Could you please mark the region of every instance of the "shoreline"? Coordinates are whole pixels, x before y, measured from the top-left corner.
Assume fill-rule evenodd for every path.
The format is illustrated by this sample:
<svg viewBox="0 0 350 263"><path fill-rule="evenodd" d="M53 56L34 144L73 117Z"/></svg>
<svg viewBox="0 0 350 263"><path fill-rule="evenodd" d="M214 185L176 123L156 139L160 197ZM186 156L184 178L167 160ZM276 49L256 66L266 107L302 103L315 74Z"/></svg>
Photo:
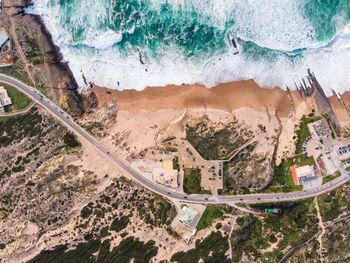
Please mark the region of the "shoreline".
<svg viewBox="0 0 350 263"><path fill-rule="evenodd" d="M156 111L164 109L173 109L177 110L190 108L215 109L229 112L246 107L255 109L259 111L265 111L274 112L282 117L288 117L292 107L291 96L295 106L299 105L303 100L298 91L285 91L280 88L263 88L256 84L254 80L243 80L220 84L212 88L208 88L203 85L199 84L168 85L164 87L148 87L141 91L137 90L116 90L100 87L94 85L88 90L95 94L99 103L99 107L106 107L111 101L116 101L120 111L127 111L135 113L143 110L148 111Z"/></svg>
<svg viewBox="0 0 350 263"><path fill-rule="evenodd" d="M147 87L143 90L116 90L97 86L93 84L87 91L93 93L99 108L107 107L111 102L116 102L119 111L124 111L134 113L145 111L155 112L170 109L176 110L199 109L205 109L222 110L230 113L242 108L250 108L262 112L272 113L280 118L290 118L299 106L307 101L298 90L284 90L278 87L272 88L267 88L259 86L254 80L243 80L220 84L209 89L203 85L199 84L168 85L163 87ZM340 95L334 94L328 97L330 103L340 124L345 127L349 125L350 119L350 91L346 91ZM86 101L83 93L84 100Z"/></svg>
<svg viewBox="0 0 350 263"><path fill-rule="evenodd" d="M231 112L240 108L246 107L253 108L259 111L270 111L281 117L288 117L292 109L304 101L304 100L297 90L286 91L278 87L261 87L253 80L240 80L221 84L209 88L201 84L187 84L177 85L171 84L161 87L147 87L142 90L129 89L121 90L112 89L105 87L99 87L93 84L90 90L94 92L99 102L99 107L103 107L116 100L120 110L135 112L143 110L154 111L165 109L210 108ZM79 105L79 101L84 97L84 92L79 92L77 84L70 68L69 63L63 62L63 57L59 47L54 44L51 34L40 16L31 14L24 14L24 16L30 16L35 24L39 25L40 31L45 42L47 59L52 69L53 63L56 68L50 72L53 75L62 75L67 79L68 85L52 85L52 92L57 96L61 96L54 91L61 89L70 94L65 96ZM342 104L335 95L329 96L331 104L341 111L340 115L344 115L344 104L350 110L350 92L347 91L342 94ZM32 0L16 0L24 6L32 5ZM10 1L5 0L5 3Z"/></svg>

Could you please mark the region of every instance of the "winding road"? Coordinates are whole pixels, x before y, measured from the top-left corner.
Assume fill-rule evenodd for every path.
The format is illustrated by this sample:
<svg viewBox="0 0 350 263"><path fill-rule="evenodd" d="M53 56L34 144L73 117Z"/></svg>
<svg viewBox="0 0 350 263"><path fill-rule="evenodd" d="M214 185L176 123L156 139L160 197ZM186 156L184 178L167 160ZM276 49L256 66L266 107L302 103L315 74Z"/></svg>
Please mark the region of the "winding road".
<svg viewBox="0 0 350 263"><path fill-rule="evenodd" d="M69 115L51 101L45 96L35 89L14 78L10 77L6 75L0 74L0 82L10 85L22 92L29 97L36 103L48 111L53 116L73 132L79 137L94 147L99 152L112 162L132 178L153 192L170 199L184 202L210 204L227 204L244 203L248 204L261 203L270 203L277 202L294 201L317 196L335 189L350 181L350 175L345 170L341 170L342 175L332 181L312 190L284 193L266 193L239 195L222 195L216 196L197 194L188 195L183 193L173 191L166 188L147 179L142 175L131 167L129 163L116 155L111 154L109 150L90 134L76 123Z"/></svg>

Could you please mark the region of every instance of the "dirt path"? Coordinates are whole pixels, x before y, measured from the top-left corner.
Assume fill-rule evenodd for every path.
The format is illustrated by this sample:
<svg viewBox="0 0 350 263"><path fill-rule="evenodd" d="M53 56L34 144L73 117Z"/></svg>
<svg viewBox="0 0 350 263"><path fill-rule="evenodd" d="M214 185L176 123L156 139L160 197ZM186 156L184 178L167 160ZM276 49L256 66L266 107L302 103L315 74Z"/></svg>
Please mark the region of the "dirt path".
<svg viewBox="0 0 350 263"><path fill-rule="evenodd" d="M29 69L30 63L29 63L21 46L18 39L15 27L14 19L12 18L10 19L11 23L11 31L12 39L16 48L17 52L22 60L24 64L24 67L27 73L30 80L35 88L36 84L33 78Z"/></svg>
<svg viewBox="0 0 350 263"><path fill-rule="evenodd" d="M314 201L315 206L317 213L317 217L319 221L318 225L321 230L320 234L317 237L317 241L319 242L320 246L319 250L318 251L321 263L322 262L324 262L324 260L322 252L324 247L323 248L323 243L322 239L325 233L325 228L320 211L319 205L318 202L318 198L316 197L315 196Z"/></svg>
<svg viewBox="0 0 350 263"><path fill-rule="evenodd" d="M231 261L231 263L233 259L232 250L231 238L234 228L235 222L232 222L231 229L228 237L229 251L229 258Z"/></svg>
<svg viewBox="0 0 350 263"><path fill-rule="evenodd" d="M314 239L319 237L319 236L324 234L324 230L320 229L322 230L319 231L309 239L306 241L298 245L297 245L288 251L281 259L278 263L280 263L284 262L290 257L299 249L304 246L308 244ZM347 215L342 215L331 221L325 223L327 224L323 226L326 228L328 228L335 225L336 224L345 220L347 220L350 218L350 214L345 214ZM318 202L317 205L318 209L319 208L318 206ZM321 257L322 259L323 261L323 257Z"/></svg>

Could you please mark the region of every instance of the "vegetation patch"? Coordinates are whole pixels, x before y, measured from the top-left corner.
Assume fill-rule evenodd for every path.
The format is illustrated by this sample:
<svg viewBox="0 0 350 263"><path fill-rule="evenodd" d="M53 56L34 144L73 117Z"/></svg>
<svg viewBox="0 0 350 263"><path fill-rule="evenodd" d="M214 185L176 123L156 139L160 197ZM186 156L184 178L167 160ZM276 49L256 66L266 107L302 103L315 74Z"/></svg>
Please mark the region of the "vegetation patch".
<svg viewBox="0 0 350 263"><path fill-rule="evenodd" d="M6 84L0 83L0 86L4 86L8 93L8 94L12 101L12 105L4 107L7 112L9 112L13 109L16 110L20 110L24 109L28 106L30 105L31 101L28 97L23 94L13 87Z"/></svg>
<svg viewBox="0 0 350 263"><path fill-rule="evenodd" d="M0 146L6 147L15 142L17 142L27 137L34 137L42 132L42 121L43 119L38 110L34 107L26 114L14 117L6 118L0 118Z"/></svg>
<svg viewBox="0 0 350 263"><path fill-rule="evenodd" d="M64 143L65 143L67 147L72 148L80 147L81 145L81 143L79 142L74 134L70 132L66 132L63 138L64 139Z"/></svg>
<svg viewBox="0 0 350 263"><path fill-rule="evenodd" d="M228 162L224 162L224 175L223 179L224 193L227 194L247 194L253 191L264 188L268 184L270 179L272 176L272 169L270 168L271 164L269 160L265 154L255 154L254 151L256 146L255 143L249 145L243 149Z"/></svg>
<svg viewBox="0 0 350 263"><path fill-rule="evenodd" d="M208 205L205 210L199 222L198 221L197 229L200 230L210 226L214 223L213 222L219 219L223 219L225 212L230 212L231 209L227 206L217 205Z"/></svg>
<svg viewBox="0 0 350 263"><path fill-rule="evenodd" d="M129 223L129 217L127 216L122 216L122 217L114 219L111 224L110 229L110 230L114 231L119 232L124 229L126 228Z"/></svg>
<svg viewBox="0 0 350 263"><path fill-rule="evenodd" d="M262 257L259 253L259 249L266 248L268 244L263 235L263 225L261 221L257 218L251 215L247 215L249 216L241 217L237 218L237 223L240 227L232 233L233 239L232 237L231 243L233 251L233 262L239 262L244 252L245 253L252 253L255 258Z"/></svg>
<svg viewBox="0 0 350 263"><path fill-rule="evenodd" d="M178 156L175 156L172 161L173 165L173 169L180 171L180 168Z"/></svg>
<svg viewBox="0 0 350 263"><path fill-rule="evenodd" d="M27 263L45 263L49 262L54 263L106 263L123 262L148 263L157 253L158 249L155 245L155 241L151 240L145 243L134 237L129 237L122 240L121 243L110 251L110 241L106 240L102 243L98 240L93 239L87 242L79 244L76 248L68 251L68 247L65 245L58 246L53 250L47 250L43 251L37 256ZM97 256L93 255L97 252Z"/></svg>
<svg viewBox="0 0 350 263"><path fill-rule="evenodd" d="M321 119L321 117L317 116L311 116L306 117L304 116L301 121L301 122L297 131L297 137L296 150L296 154L298 154L302 153L303 142L304 143L306 139L306 138L310 136L310 133L308 129L308 124L312 123Z"/></svg>
<svg viewBox="0 0 350 263"><path fill-rule="evenodd" d="M349 212L350 204L350 200L348 197L350 193L350 191L346 189L338 189L340 190L335 190L325 194L319 197L318 201L321 211L322 216L324 221L330 221L334 219L342 213L345 212Z"/></svg>
<svg viewBox="0 0 350 263"><path fill-rule="evenodd" d="M199 153L204 159L211 160L225 159L229 157L234 151L247 141L250 136L249 132L236 121L224 125L222 124L211 123L206 119L194 125L186 125L186 138L193 146Z"/></svg>
<svg viewBox="0 0 350 263"><path fill-rule="evenodd" d="M179 252L175 254L171 257L171 262L185 263L202 262L230 262L225 254L229 247L228 242L227 236L223 236L218 230L217 232L213 232L207 237L203 241L197 240L194 248L185 252Z"/></svg>
<svg viewBox="0 0 350 263"><path fill-rule="evenodd" d="M341 176L341 172L339 171L337 171L334 175L330 175L323 177L323 184L327 183L334 180L335 179ZM349 166L348 168L350 168Z"/></svg>
<svg viewBox="0 0 350 263"><path fill-rule="evenodd" d="M242 258L243 254L248 257L248 261L255 262L263 261L266 262L278 262L285 253L289 250L290 246L295 246L304 242L314 235L318 230L318 222L312 198L304 201L298 202L274 204L254 205L255 208L264 211L264 209L273 207L278 208L282 211L280 215L268 215L263 217L259 217L251 215L244 216L237 219L237 223L240 227L233 231L231 239L233 252L234 262L240 262ZM263 252L271 246L277 247L270 252Z"/></svg>
<svg viewBox="0 0 350 263"><path fill-rule="evenodd" d="M185 169L184 172L183 189L185 193L189 194L193 194L208 193L208 191L204 191L201 186L201 170L199 169Z"/></svg>

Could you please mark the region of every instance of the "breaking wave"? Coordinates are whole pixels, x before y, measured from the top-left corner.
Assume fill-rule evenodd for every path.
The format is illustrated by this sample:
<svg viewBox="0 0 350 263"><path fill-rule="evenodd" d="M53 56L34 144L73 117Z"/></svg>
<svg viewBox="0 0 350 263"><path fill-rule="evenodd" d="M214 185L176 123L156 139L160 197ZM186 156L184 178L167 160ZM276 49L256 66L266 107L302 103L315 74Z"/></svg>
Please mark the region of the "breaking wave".
<svg viewBox="0 0 350 263"><path fill-rule="evenodd" d="M34 11L41 15L52 35L55 43L60 47L65 59L69 64L81 88L85 86L82 72L88 81L111 88L124 89L143 89L147 86L163 86L168 84L201 83L209 87L225 82L242 79L255 79L258 84L267 87L293 87L295 81L305 76L308 68L314 72L327 92L334 89L340 92L350 89L350 0L205 0L35 0Z"/></svg>

